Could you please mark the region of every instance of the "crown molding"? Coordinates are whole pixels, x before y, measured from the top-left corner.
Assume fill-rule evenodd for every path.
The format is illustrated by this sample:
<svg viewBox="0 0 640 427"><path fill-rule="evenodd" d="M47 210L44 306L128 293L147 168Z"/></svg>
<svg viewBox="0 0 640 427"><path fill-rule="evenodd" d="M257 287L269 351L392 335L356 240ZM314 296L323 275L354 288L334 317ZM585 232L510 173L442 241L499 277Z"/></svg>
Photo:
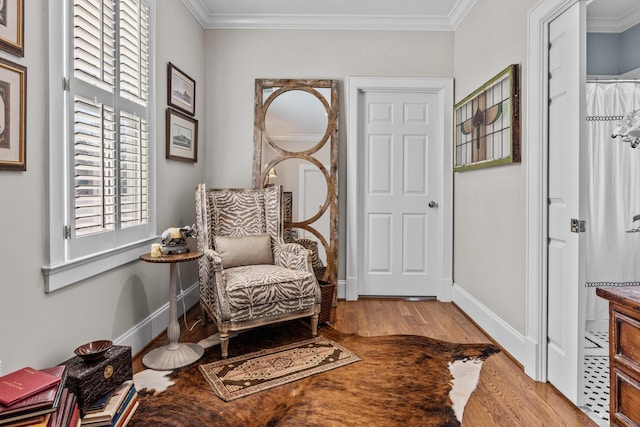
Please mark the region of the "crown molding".
<svg viewBox="0 0 640 427"><path fill-rule="evenodd" d="M377 30L432 31L453 31L475 4L476 0L458 0L448 16L422 15L368 15L324 14L218 14L208 11L201 0L182 0L185 5L204 29L279 29L342 30Z"/></svg>
<svg viewBox="0 0 640 427"><path fill-rule="evenodd" d="M640 6L621 17L599 18L587 18L587 32L613 33L621 33L631 28L640 23Z"/></svg>

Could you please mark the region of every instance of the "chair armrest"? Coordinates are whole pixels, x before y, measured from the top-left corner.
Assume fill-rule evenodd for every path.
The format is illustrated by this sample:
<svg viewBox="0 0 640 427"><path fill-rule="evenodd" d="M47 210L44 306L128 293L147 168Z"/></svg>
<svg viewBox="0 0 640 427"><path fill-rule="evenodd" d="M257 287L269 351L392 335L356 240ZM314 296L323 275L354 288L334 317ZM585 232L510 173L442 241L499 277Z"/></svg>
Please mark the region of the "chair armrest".
<svg viewBox="0 0 640 427"><path fill-rule="evenodd" d="M207 248L203 250L203 255L199 260L199 276L200 298L201 302L214 312L215 316L219 319L228 319L230 315L228 306L224 302L225 283L221 258L215 250Z"/></svg>
<svg viewBox="0 0 640 427"><path fill-rule="evenodd" d="M295 243L282 243L274 245L274 264L287 268L304 271L313 272L313 269L311 263L311 252L303 247L302 245Z"/></svg>

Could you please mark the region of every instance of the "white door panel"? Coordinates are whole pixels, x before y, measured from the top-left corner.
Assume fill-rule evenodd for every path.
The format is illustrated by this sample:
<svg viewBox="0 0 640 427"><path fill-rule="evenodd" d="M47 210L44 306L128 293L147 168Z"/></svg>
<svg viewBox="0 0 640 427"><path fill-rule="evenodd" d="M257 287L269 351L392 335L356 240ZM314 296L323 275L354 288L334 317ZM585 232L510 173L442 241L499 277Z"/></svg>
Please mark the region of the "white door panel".
<svg viewBox="0 0 640 427"><path fill-rule="evenodd" d="M364 199L364 244L366 256L364 263L364 275L359 292L362 295L399 296L432 296L437 294L437 279L430 270L430 262L435 262L435 252L440 244L435 233L437 210L428 208L429 200L439 200L437 181L438 166L428 163L437 157L434 153L437 148L437 127L430 123L437 123L437 94L424 93L390 92L367 92L364 98L366 117L364 121L365 158L364 163L365 192Z"/></svg>
<svg viewBox="0 0 640 427"><path fill-rule="evenodd" d="M548 170L548 284L547 379L559 390L574 403L581 404L583 379L582 346L584 323L580 309L583 284L583 266L580 241L580 234L571 231L571 218L579 219L581 210L580 185L581 171L579 142L584 134L585 79L584 50L586 33L577 29L584 28L585 18L584 2L578 2L549 24L549 113L548 146L549 153Z"/></svg>

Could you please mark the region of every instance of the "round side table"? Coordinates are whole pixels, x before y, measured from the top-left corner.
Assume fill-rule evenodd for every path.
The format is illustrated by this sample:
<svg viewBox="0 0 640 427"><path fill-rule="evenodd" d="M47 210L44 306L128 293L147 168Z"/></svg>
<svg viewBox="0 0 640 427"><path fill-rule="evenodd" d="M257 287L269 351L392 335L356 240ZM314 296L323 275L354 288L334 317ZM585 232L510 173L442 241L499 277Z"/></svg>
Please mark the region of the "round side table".
<svg viewBox="0 0 640 427"><path fill-rule="evenodd" d="M170 322L166 332L169 340L169 344L152 350L147 353L143 356L142 362L146 367L157 370L170 370L188 365L196 361L201 358L205 350L200 346L193 343L179 343L180 333L180 328L177 315L177 284L178 280L177 267L177 263L195 260L203 256L202 252L195 251L179 254L169 254L158 257L151 257L150 253L141 255L140 259L146 262L153 263L170 263Z"/></svg>

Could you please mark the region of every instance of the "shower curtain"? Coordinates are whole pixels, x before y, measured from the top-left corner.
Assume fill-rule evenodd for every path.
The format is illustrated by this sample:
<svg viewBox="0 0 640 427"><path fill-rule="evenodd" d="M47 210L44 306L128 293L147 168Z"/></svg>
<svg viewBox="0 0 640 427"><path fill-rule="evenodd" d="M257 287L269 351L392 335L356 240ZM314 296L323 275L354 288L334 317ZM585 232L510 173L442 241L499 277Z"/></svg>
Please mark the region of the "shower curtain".
<svg viewBox="0 0 640 427"><path fill-rule="evenodd" d="M640 286L640 232L631 233L626 231L639 226L632 221L634 215L640 214L640 148L632 149L629 144L611 137L613 128L623 115L640 108L640 82L587 83L587 135L586 148L588 155L588 179L587 187L588 211L586 217L586 278L587 294L586 321L605 326L608 317L607 302L595 295L595 286Z"/></svg>

